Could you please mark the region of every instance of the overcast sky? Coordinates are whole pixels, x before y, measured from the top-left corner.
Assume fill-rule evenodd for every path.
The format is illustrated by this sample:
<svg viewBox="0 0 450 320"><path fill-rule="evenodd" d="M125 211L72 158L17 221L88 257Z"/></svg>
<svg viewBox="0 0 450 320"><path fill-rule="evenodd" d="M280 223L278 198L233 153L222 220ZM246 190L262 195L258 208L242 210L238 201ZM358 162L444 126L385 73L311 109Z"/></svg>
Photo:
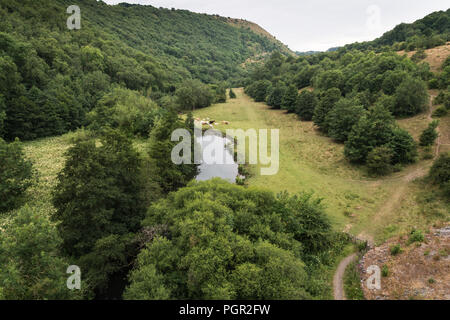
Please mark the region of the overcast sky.
<svg viewBox="0 0 450 320"><path fill-rule="evenodd" d="M122 2L145 4L160 7L183 9L201 13L216 14L227 17L245 19L257 23L295 51L326 50L331 47L339 46L358 41L372 40L402 22L410 23L434 11L445 10L450 7L448 0L332 0L311 0L305 1L295 0L197 0L103 0L109 4L116 4Z"/></svg>

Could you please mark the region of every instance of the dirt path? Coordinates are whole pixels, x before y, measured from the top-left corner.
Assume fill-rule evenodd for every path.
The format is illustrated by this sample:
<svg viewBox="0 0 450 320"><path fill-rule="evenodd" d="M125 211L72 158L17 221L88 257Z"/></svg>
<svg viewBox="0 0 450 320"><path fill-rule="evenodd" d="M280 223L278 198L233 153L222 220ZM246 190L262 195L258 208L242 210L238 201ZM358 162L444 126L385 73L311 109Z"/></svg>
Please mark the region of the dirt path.
<svg viewBox="0 0 450 320"><path fill-rule="evenodd" d="M351 263L357 258L356 254L352 254L341 261L336 271L333 279L334 295L334 299L337 300L346 300L343 284L343 279L347 266Z"/></svg>
<svg viewBox="0 0 450 320"><path fill-rule="evenodd" d="M428 171L428 167L420 167L403 176L391 179L395 180L399 180L401 183L395 191L373 217L374 222L379 221L388 214L395 210L407 190L407 185L414 180L425 176ZM343 259L335 273L333 281L334 295L335 300L345 300L345 294L343 288L343 277L346 268L353 260L356 256L353 254ZM362 231L357 237L358 239L365 240L371 245L373 245L374 240L372 236ZM434 157L434 161L439 155L441 142L439 128L435 129L438 133L438 139L437 137ZM432 102L434 96L430 95L429 111L427 117L431 123L432 119L433 107Z"/></svg>

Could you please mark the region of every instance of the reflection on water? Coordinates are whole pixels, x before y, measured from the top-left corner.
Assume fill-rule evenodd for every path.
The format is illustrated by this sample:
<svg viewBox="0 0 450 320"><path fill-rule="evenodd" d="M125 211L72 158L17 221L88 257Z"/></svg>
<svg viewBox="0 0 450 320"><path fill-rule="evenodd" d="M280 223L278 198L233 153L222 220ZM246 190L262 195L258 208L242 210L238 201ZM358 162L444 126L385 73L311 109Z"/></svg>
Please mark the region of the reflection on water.
<svg viewBox="0 0 450 320"><path fill-rule="evenodd" d="M211 135L201 138L197 138L197 142L201 145L203 157L202 163L199 167L199 174L196 178L197 181L203 181L218 177L231 182L235 184L238 173L238 164L234 161L233 152L226 147L232 143L232 140L218 135Z"/></svg>

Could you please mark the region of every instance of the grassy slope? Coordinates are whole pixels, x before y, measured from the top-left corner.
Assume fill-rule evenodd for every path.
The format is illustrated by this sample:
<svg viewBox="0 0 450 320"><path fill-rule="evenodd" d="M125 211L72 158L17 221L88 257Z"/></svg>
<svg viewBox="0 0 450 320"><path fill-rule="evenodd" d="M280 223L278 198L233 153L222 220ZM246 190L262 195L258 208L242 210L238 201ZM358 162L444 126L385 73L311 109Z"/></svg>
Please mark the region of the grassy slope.
<svg viewBox="0 0 450 320"><path fill-rule="evenodd" d="M299 122L294 115L278 110L271 110L264 103L256 103L244 94L242 89L235 89L238 98L227 103L196 111L195 117L204 118L208 117L219 122L223 120L229 121L230 125L219 125L217 129L238 128L247 129L251 128L260 129L280 128L280 170L276 176L260 176L257 166L252 168L253 176L249 181L250 185L264 187L276 192L286 190L292 193L312 190L325 199L329 215L337 230L347 230L354 234L381 241L394 234L406 231L412 226L418 227L430 224L435 218L439 218L449 209L437 199L432 200L432 214L424 216L423 211L429 212L430 202L425 206L417 203L416 198L421 188L418 182L405 182L405 178L422 168L431 166L431 160L422 161L386 178L376 180L366 177L362 169L349 165L343 155L343 146L318 133L311 122ZM410 120L402 120L402 127L409 128L415 137L426 125L428 120L426 115L420 115ZM390 204L391 198L400 188L403 192Z"/></svg>

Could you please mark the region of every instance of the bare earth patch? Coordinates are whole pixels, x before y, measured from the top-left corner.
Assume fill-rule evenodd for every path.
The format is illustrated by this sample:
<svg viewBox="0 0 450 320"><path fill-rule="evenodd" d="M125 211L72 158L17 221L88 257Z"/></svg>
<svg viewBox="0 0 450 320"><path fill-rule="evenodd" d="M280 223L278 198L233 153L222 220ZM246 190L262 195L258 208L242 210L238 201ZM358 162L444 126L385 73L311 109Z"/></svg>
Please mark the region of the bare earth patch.
<svg viewBox="0 0 450 320"><path fill-rule="evenodd" d="M428 63L432 72L437 72L441 71L441 67L446 58L450 55L450 42L447 42L447 44L433 48L425 50L427 57L423 61ZM417 52L415 51L405 52L404 50L396 52L400 55L406 54L410 58Z"/></svg>
<svg viewBox="0 0 450 320"><path fill-rule="evenodd" d="M366 299L371 300L406 300L411 299L440 300L450 300L450 223L447 227L439 229L431 229L430 233L426 235L424 243L414 243L407 245L408 237L394 238L388 241L382 245L369 250L363 258L360 265L363 291ZM381 278L381 290L369 290L366 285L368 274L363 271L372 265L376 265L380 267L387 266L388 276ZM395 256L391 255L390 250L391 247L399 244L403 251L399 254Z"/></svg>

